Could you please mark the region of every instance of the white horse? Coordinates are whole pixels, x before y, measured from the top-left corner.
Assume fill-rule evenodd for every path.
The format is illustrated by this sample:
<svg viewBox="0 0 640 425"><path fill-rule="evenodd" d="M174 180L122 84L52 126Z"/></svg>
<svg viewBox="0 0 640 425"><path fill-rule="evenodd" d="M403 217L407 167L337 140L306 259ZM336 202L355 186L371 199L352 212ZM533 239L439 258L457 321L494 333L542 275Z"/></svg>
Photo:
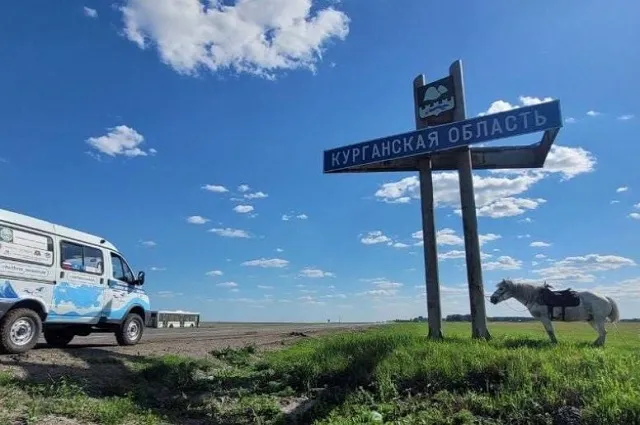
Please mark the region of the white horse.
<svg viewBox="0 0 640 425"><path fill-rule="evenodd" d="M612 323L619 321L619 310L616 302L608 296L602 296L589 291L576 291L580 301L578 306L565 308L563 321L586 321L598 332L599 336L593 343L599 346L604 345L606 336L605 321L608 317ZM521 283L516 283L506 278L497 284L497 288L490 298L491 304L497 304L512 297L526 306L532 316L540 320L544 326L552 343L557 343L548 307L542 300L543 286ZM553 317L559 317L562 313L562 307L553 307Z"/></svg>

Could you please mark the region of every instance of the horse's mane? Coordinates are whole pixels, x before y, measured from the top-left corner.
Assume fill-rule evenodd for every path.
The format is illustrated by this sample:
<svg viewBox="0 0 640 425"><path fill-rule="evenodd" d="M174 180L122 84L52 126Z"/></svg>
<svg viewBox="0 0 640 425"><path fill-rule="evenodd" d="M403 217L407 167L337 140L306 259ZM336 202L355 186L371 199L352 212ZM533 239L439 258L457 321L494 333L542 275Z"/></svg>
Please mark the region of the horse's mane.
<svg viewBox="0 0 640 425"><path fill-rule="evenodd" d="M512 295L522 299L528 302L534 302L540 299L540 292L546 287L551 285L543 284L545 285L537 285L529 283L518 283L513 281L509 279L503 279L502 283L504 283Z"/></svg>

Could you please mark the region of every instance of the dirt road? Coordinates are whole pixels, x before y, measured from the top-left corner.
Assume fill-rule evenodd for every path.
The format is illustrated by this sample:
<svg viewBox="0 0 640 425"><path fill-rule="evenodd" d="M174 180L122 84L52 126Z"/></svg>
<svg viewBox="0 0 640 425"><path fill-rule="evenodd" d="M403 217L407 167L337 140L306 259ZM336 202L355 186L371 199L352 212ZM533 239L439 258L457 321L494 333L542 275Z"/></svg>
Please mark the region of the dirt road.
<svg viewBox="0 0 640 425"><path fill-rule="evenodd" d="M369 324L266 324L238 323L240 324L224 324L214 325L208 324L204 327L194 328L146 328L140 345L155 343L168 343L174 341L217 341L234 346L233 341L240 340L242 346L252 342L260 343L260 339L266 337L274 337L278 338L291 336L291 332L308 333L356 328L371 325ZM76 337L70 345L115 344L115 338L112 333L94 334L87 337ZM40 338L40 343L45 344L44 338Z"/></svg>
<svg viewBox="0 0 640 425"><path fill-rule="evenodd" d="M355 331L372 325L370 324L220 324L197 328L177 329L159 329L147 328L140 343L134 346L124 347L118 346L113 334L97 334L86 337L76 337L66 349L49 348L43 340L32 350L22 355L0 355L0 371L8 370L20 376L40 380L63 375L83 376L89 379L107 379L121 374L120 363L140 356L174 354L195 357L206 357L212 350L253 345L261 349L271 349L280 348L301 339L339 331Z"/></svg>

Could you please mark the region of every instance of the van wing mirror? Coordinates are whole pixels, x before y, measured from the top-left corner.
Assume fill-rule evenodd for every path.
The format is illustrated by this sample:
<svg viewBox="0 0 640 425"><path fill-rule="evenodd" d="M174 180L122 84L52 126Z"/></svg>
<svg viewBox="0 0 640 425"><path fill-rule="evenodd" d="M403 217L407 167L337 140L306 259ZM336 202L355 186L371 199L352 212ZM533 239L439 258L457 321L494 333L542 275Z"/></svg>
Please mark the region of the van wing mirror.
<svg viewBox="0 0 640 425"><path fill-rule="evenodd" d="M137 278L137 279L136 283L139 285L143 285L145 280L145 272L143 271L139 271Z"/></svg>

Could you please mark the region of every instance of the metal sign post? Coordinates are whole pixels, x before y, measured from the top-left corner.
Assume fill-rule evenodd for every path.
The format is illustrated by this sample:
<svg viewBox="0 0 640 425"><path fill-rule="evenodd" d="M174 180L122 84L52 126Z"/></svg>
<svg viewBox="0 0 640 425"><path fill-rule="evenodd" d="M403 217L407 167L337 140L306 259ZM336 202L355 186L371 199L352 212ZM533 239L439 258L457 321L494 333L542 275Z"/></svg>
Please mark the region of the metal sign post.
<svg viewBox="0 0 640 425"><path fill-rule="evenodd" d="M487 327L481 259L481 253L479 239L473 181L471 153L469 147L464 147L457 155L457 159L463 228L465 247L465 255L470 304L470 312L472 324L472 338L490 339L490 334ZM466 119L466 110L463 73L461 61L457 60L450 66L450 73L454 86L457 100L454 116L454 121L462 121Z"/></svg>
<svg viewBox="0 0 640 425"><path fill-rule="evenodd" d="M487 326L475 200L472 173L472 169L542 168L562 124L560 102L556 100L494 114L468 119L466 117L462 63L458 60L451 65L448 77L426 84L423 74L415 78L413 87L416 130L323 151L323 173L328 174L371 172L419 172L420 185L429 332L430 338L441 338L441 312L435 228L432 171L458 170L471 312L473 338L490 338ZM527 146L505 146L473 148L475 144L532 133L543 132L542 140Z"/></svg>
<svg viewBox="0 0 640 425"><path fill-rule="evenodd" d="M435 220L431 157L426 156L418 161L420 189L424 255L426 295L427 301L428 335L429 339L441 339L443 336L441 328L442 317L441 308ZM429 88L434 88L435 92L432 96L441 96L438 87L445 87L442 80L426 86L424 76L420 75L414 79L414 97L416 130L428 127L429 123L428 116L435 113L435 108L431 108L430 104L423 105L426 96Z"/></svg>

